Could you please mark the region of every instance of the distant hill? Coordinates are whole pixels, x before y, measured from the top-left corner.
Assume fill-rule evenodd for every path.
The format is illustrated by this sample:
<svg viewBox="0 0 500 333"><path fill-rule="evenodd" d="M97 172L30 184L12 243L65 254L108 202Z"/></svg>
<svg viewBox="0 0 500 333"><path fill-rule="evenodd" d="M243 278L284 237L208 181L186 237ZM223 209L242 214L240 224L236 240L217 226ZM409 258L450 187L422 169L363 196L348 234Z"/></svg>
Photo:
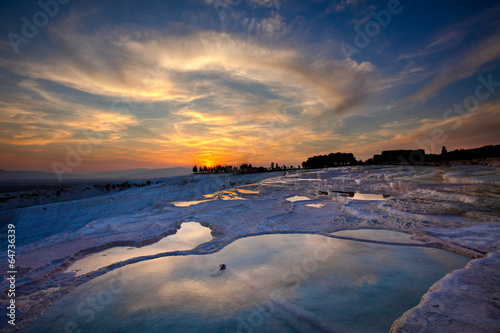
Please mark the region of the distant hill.
<svg viewBox="0 0 500 333"><path fill-rule="evenodd" d="M12 171L4 170L0 169L0 181L10 181L8 182L15 181L58 181L56 174L48 172L36 171ZM86 176L75 174L65 174L63 179L70 180L81 179Z"/></svg>
<svg viewBox="0 0 500 333"><path fill-rule="evenodd" d="M137 180L146 179L161 178L184 175L188 175L193 171L189 168L179 167L171 167L173 168L153 169L137 169L113 171L84 174L64 174L62 178L66 181L93 180ZM37 171L9 171L0 169L0 182L11 182L60 181L55 173Z"/></svg>
<svg viewBox="0 0 500 333"><path fill-rule="evenodd" d="M85 176L89 179L109 179L128 180L132 180L149 179L170 177L174 176L187 175L192 173L192 168L176 167L171 168L155 169L136 169L115 171L94 173Z"/></svg>

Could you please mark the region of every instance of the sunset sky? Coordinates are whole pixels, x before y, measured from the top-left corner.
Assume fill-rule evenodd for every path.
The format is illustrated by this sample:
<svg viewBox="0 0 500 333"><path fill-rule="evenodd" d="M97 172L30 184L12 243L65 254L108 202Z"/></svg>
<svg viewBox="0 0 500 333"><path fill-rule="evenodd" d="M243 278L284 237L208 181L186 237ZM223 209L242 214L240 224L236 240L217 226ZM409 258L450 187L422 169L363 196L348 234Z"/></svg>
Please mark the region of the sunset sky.
<svg viewBox="0 0 500 333"><path fill-rule="evenodd" d="M374 1L352 0L325 1L243 0L125 1L42 0L43 7L36 1L3 0L0 5L0 169L53 171L54 161L79 173L138 168L247 163L268 166L273 162L298 165L310 156L335 152L350 152L363 161L382 150L423 148L438 154L444 144L449 150L500 143L500 6L497 1Z"/></svg>

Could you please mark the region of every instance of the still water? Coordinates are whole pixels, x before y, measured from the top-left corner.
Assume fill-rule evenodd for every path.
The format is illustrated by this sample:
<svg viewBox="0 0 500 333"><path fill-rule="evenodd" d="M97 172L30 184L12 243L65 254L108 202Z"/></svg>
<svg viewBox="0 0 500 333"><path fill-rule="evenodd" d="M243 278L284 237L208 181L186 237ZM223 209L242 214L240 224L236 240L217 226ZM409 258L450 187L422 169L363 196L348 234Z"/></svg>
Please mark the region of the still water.
<svg viewBox="0 0 500 333"><path fill-rule="evenodd" d="M107 250L91 254L75 262L67 268L66 272L70 273L74 272L78 276L94 271L112 264L118 262L137 257L151 255L166 252L188 250L192 249L201 244L212 240L211 230L196 222L186 222L181 224L180 228L175 234L165 237L159 241L150 245L138 248L132 247L114 247Z"/></svg>
<svg viewBox="0 0 500 333"><path fill-rule="evenodd" d="M419 302L430 286L452 270L464 267L469 259L443 250L410 246L392 246L337 239L317 235L295 234L279 234L249 237L237 240L216 253L205 255L174 256L150 260L126 266L87 282L57 302L25 332L63 332L69 328L74 331L95 332L388 332L393 321ZM227 268L222 271L218 269L224 263ZM382 237L379 231L376 238Z"/></svg>

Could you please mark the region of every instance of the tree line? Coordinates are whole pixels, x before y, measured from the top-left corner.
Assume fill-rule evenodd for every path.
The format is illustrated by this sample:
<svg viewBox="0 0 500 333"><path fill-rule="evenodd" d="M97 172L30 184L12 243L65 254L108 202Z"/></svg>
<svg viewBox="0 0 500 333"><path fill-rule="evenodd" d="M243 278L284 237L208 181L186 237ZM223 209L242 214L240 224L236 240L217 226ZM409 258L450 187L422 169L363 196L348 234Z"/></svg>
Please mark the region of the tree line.
<svg viewBox="0 0 500 333"><path fill-rule="evenodd" d="M302 162L302 167L310 169L311 168L322 168L343 166L356 165L360 164L362 161L357 161L352 153L344 153L339 152L335 153L331 153L327 155L321 155L310 157L306 161Z"/></svg>
<svg viewBox="0 0 500 333"><path fill-rule="evenodd" d="M395 164L404 164L400 159L401 156L405 156L417 152L421 152L423 156L422 162L438 162L456 160L466 160L497 157L500 157L500 145L490 145L479 148L471 149L458 149L449 152L444 145L440 154L427 154L422 150L398 150L384 151L379 155L374 155L374 157L369 159L364 162L356 159L352 153L344 153L340 152L310 157L302 163L302 168L307 169L323 168L347 166L362 165ZM301 169L300 165L296 167L292 165L280 165L272 161L269 167L253 167L252 164L244 163L239 166L223 165L219 165L211 167L203 166L199 167L195 165L193 168L193 173L231 173L235 174L252 173Z"/></svg>
<svg viewBox="0 0 500 333"><path fill-rule="evenodd" d="M211 174L226 173L238 174L249 173L253 173L273 171L279 171L295 169L296 168L292 165L287 166L286 164L280 165L274 162L271 162L271 166L268 168L261 166L255 167L248 163L244 163L239 166L223 165L218 165L211 167L203 166L199 166L195 165L192 170L194 174L195 173ZM298 165L297 168L301 168Z"/></svg>

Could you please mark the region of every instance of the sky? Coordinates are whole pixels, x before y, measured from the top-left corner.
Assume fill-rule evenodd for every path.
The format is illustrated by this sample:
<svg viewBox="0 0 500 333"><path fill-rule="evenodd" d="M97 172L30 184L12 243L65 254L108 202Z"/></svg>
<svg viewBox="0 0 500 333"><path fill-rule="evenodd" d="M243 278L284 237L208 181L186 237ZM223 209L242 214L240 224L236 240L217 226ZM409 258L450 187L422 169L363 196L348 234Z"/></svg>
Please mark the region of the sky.
<svg viewBox="0 0 500 333"><path fill-rule="evenodd" d="M384 149L425 149L427 153L440 153L443 144L449 150L500 144L500 6L499 1L478 1L258 0L116 1L47 0L35 1L2 0L0 9L0 169L82 173L140 168L249 163L269 167L271 162L297 165L311 156L339 152L352 152L356 158L365 160Z"/></svg>

